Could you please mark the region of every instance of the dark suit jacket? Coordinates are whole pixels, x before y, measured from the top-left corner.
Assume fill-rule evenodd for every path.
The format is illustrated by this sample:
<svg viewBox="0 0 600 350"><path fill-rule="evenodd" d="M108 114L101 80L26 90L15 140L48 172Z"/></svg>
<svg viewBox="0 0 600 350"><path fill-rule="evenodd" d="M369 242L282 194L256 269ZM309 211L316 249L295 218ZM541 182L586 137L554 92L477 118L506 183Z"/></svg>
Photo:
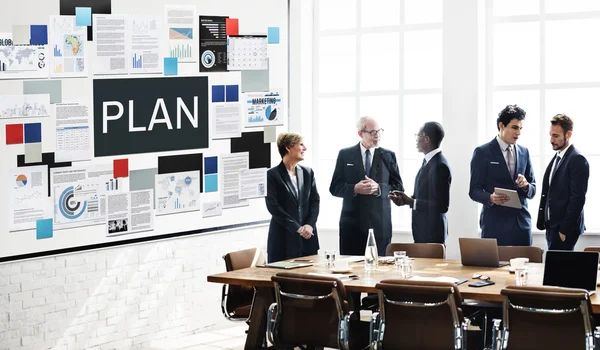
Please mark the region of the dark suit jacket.
<svg viewBox="0 0 600 350"><path fill-rule="evenodd" d="M484 205L480 215L480 225L482 232L482 238L496 238L499 245L531 245L531 217L527 207L527 200L534 197L536 190L536 185L530 157L527 148L516 144L516 160L515 175L511 177L503 154L498 142L495 137L492 141L476 148L471 161L470 198ZM490 196L494 191L494 187L516 190L523 208L519 209L490 204ZM518 174L522 174L529 183L528 191L524 191L517 186L515 182Z"/></svg>
<svg viewBox="0 0 600 350"><path fill-rule="evenodd" d="M451 179L451 174L449 165L443 154L439 152L429 160L425 166L420 169L416 177L413 198L417 200L412 212L412 226L413 236L415 243L445 243L445 239L447 235L447 222L446 213L449 207L449 203Z"/></svg>
<svg viewBox="0 0 600 350"><path fill-rule="evenodd" d="M557 231L566 235L581 235L584 231L584 208L589 176L589 165L585 157L572 145L571 145L558 165L550 186L549 184L549 178L556 154L552 159L547 168L544 175L541 200L538 213L537 226L539 230L545 230L546 228L558 226ZM547 200L549 204L550 214L550 221L545 222L544 211Z"/></svg>
<svg viewBox="0 0 600 350"><path fill-rule="evenodd" d="M364 254L369 227L373 228L376 238L390 239L392 234L390 199L387 196L390 190L404 190L394 152L379 147L374 151L370 177L380 185L381 196L354 194L354 185L365 178L365 172L362 159L360 144L343 149L339 153L329 191L332 195L343 198L343 205L340 220L340 243L344 240L353 242L351 248L345 248L346 244L341 245L340 254ZM378 247L379 250L385 251L385 247Z"/></svg>
<svg viewBox="0 0 600 350"><path fill-rule="evenodd" d="M320 197L318 193L312 169L304 166L296 165L296 171L298 190L297 196L284 164L281 162L278 166L267 170L267 190L266 205L272 216L269 228L267 245L268 261L270 262L317 254L319 246L316 223L319 212ZM306 223L313 228L313 236L307 241L296 231Z"/></svg>

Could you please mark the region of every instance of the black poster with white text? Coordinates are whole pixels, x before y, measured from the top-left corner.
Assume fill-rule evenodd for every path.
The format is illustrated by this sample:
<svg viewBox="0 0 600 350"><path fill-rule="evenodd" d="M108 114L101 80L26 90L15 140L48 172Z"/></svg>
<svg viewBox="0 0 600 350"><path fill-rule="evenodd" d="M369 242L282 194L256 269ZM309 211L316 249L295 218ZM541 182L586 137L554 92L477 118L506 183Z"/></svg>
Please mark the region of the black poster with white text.
<svg viewBox="0 0 600 350"><path fill-rule="evenodd" d="M107 156L207 148L209 144L208 125L208 77L183 77L179 78L104 79L94 79L94 142L95 156Z"/></svg>

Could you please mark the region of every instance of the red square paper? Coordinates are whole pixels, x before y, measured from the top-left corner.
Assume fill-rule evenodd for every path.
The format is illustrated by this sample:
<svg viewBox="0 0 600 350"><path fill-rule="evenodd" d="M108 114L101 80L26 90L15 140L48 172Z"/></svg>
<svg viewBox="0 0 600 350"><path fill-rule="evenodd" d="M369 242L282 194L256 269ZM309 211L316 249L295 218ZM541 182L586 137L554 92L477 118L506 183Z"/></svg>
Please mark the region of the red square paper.
<svg viewBox="0 0 600 350"><path fill-rule="evenodd" d="M24 140L24 131L23 124L7 124L6 127L6 143L7 145L12 144L23 144Z"/></svg>
<svg viewBox="0 0 600 350"><path fill-rule="evenodd" d="M129 176L128 165L128 159L115 159L113 162L113 177L116 178L123 177L127 177Z"/></svg>
<svg viewBox="0 0 600 350"><path fill-rule="evenodd" d="M235 18L226 18L226 35L239 35L239 19Z"/></svg>

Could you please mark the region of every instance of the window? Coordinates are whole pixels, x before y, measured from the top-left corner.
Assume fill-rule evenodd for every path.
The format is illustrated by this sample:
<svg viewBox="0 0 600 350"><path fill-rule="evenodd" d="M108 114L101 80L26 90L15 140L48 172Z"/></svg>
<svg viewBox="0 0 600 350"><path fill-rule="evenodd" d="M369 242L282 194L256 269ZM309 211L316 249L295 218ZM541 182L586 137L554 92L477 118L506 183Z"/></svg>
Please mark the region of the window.
<svg viewBox="0 0 600 350"><path fill-rule="evenodd" d="M487 16L489 42L487 56L487 89L490 96L485 117L486 129L490 139L497 134L494 116L507 104L517 104L526 110L527 115L519 143L529 149L538 186L538 195L528 204L534 223L537 215L544 172L554 153L549 143L550 120L555 114L564 113L573 118L575 124L572 142L586 157L590 163L591 179L600 162L600 153L594 145L595 132L600 125L599 119L600 107L597 102L600 90L600 47L590 44L590 38L600 31L600 3L593 0L563 1L558 0L496 0L488 2ZM590 180L585 208L589 214L600 208L600 186ZM593 215L586 215L586 224L588 231L600 232L600 218Z"/></svg>
<svg viewBox="0 0 600 350"><path fill-rule="evenodd" d="M314 163L318 188L321 193L321 212L319 216L319 228L337 229L342 203L342 199L331 196L328 191L339 149L357 144L359 140L355 124L360 116L367 115L376 117L381 127L385 129L381 146L395 152L406 191L411 195L415 176L420 166L423 156L416 151L414 135L423 123L431 120L442 121L442 0L315 0L314 4L313 107ZM393 230L411 231L410 212L407 206L399 208L392 205Z"/></svg>

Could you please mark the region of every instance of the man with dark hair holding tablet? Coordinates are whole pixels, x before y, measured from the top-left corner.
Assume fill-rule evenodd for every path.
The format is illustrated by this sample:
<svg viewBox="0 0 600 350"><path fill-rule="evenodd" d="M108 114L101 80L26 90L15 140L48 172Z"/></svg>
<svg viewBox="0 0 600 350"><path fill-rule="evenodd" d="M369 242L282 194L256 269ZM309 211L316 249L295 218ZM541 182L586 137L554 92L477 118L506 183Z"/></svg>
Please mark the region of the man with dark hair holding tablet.
<svg viewBox="0 0 600 350"><path fill-rule="evenodd" d="M531 230L531 216L527 208L527 200L534 197L536 190L534 174L528 149L516 143L521 133L522 125L526 112L521 108L515 105L508 105L500 112L496 121L499 134L491 141L478 147L474 151L471 162L471 174L469 195L471 199L484 205L480 215L481 238L495 238L499 246L513 245L518 246L530 246L532 241ZM499 188L516 191L521 205L519 209L502 205L509 200L509 195L496 193L495 188Z"/></svg>

